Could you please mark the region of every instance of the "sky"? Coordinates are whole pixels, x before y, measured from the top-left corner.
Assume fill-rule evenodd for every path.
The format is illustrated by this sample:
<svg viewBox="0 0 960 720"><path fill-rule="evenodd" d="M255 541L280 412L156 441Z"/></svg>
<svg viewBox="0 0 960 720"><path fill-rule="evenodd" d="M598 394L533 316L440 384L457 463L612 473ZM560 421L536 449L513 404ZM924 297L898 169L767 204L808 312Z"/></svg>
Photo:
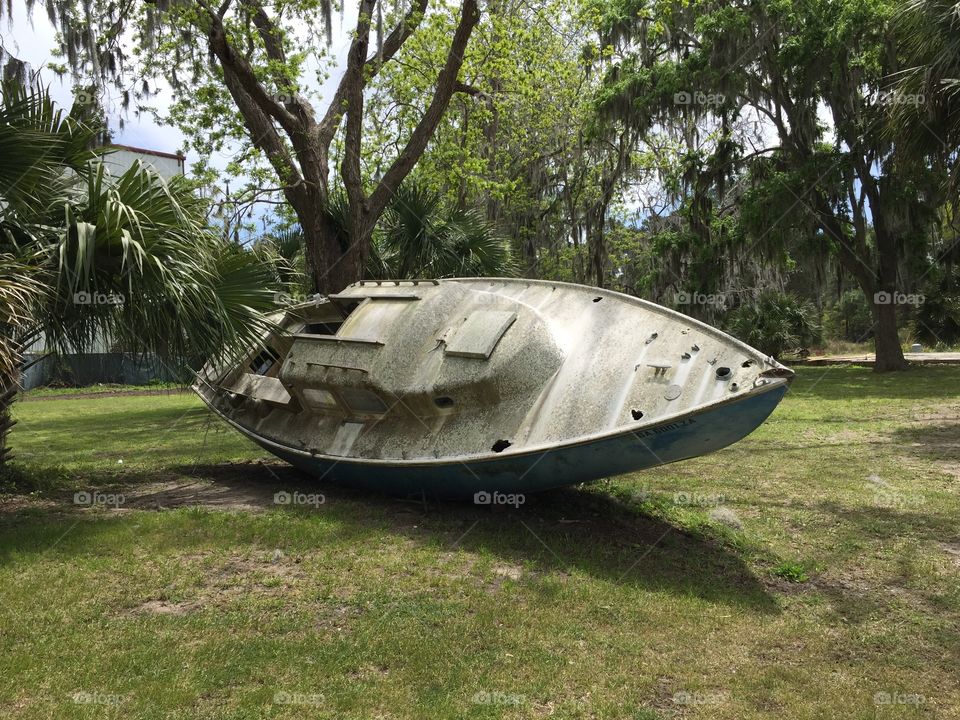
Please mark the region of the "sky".
<svg viewBox="0 0 960 720"><path fill-rule="evenodd" d="M0 22L0 37L6 52L28 63L34 71L42 71L47 64L63 62L54 55L56 31L49 21L40 3L36 5L32 14L28 15L24 0L14 0L12 15ZM171 153L184 148L184 136L177 128L156 123L151 113L135 114L132 108L124 117L124 128L119 129L119 102L117 97L115 102L103 104L114 108L108 124L114 133L114 143ZM351 3L343 3L348 6L342 16L334 15L333 44L337 65L330 73L330 78L319 88L323 97L330 97L344 70L346 56L349 45L348 30L356 24L356 10ZM63 107L69 108L72 103L71 78L67 76L60 80L52 71L41 72L41 80L48 85L53 99ZM162 111L172 100L172 91L167 87L159 87L159 94L150 99L150 104ZM225 167L232 153L226 152L211 159L214 167ZM187 153L187 173L193 159Z"/></svg>

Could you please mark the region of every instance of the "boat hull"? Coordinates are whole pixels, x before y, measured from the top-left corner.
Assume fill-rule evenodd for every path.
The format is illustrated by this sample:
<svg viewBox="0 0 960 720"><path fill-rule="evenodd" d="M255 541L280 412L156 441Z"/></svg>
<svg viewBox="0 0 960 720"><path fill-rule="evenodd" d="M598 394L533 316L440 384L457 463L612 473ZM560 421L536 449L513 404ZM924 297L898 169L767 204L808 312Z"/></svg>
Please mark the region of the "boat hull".
<svg viewBox="0 0 960 720"><path fill-rule="evenodd" d="M314 455L272 442L223 417L241 432L273 454L318 479L349 487L400 496L465 497L480 495L481 499L489 500L493 494L525 494L641 470L702 455L729 446L751 433L772 413L787 391L788 381L778 380L741 398L706 407L699 412L669 419L660 424L535 451L505 454L495 458L479 460L444 459L433 462L409 462L359 461L354 458Z"/></svg>

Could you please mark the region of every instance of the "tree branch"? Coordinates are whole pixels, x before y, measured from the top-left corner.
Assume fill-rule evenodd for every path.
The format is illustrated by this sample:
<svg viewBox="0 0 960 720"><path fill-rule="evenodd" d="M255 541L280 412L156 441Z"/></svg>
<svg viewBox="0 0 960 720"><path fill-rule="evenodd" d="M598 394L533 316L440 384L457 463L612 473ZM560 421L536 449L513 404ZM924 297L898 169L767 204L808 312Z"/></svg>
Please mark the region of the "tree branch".
<svg viewBox="0 0 960 720"><path fill-rule="evenodd" d="M428 0L415 0L414 4L385 40L380 52L372 58L365 60L368 79L374 78L384 64L390 61L416 29L428 6ZM345 111L344 104L347 98L346 74L341 81L329 106L319 125L318 133L320 141L325 147L329 146ZM366 33L369 34L369 22Z"/></svg>
<svg viewBox="0 0 960 720"><path fill-rule="evenodd" d="M248 96L259 107L261 111L274 118L289 134L293 135L302 129L297 117L272 97L257 77L247 60L234 51L227 38L225 29L220 18L212 15L211 25L208 31L208 39L211 50L218 59L225 71L229 68Z"/></svg>
<svg viewBox="0 0 960 720"><path fill-rule="evenodd" d="M284 186L285 193L295 193L300 191L295 188L302 188L303 179L279 133L270 118L251 97L231 67L224 65L224 81L242 116L255 146L262 150Z"/></svg>
<svg viewBox="0 0 960 720"><path fill-rule="evenodd" d="M396 190L412 169L421 156L434 133L453 94L459 73L464 61L463 56L470 37L480 18L477 0L463 0L461 15L443 67L439 74L433 96L424 114L414 129L404 149L388 169L367 202L366 213L373 218L378 217Z"/></svg>
<svg viewBox="0 0 960 720"><path fill-rule="evenodd" d="M343 88L346 105L346 124L344 142L344 155L341 165L341 174L352 211L359 211L363 204L363 196L360 160L362 137L363 107L363 92L365 84L364 69L367 57L372 14L377 0L360 0L356 32L348 53L347 68L337 93Z"/></svg>
<svg viewBox="0 0 960 720"><path fill-rule="evenodd" d="M462 82L458 80L454 84L454 92L466 94L483 100L488 98L487 94L481 90L471 85Z"/></svg>

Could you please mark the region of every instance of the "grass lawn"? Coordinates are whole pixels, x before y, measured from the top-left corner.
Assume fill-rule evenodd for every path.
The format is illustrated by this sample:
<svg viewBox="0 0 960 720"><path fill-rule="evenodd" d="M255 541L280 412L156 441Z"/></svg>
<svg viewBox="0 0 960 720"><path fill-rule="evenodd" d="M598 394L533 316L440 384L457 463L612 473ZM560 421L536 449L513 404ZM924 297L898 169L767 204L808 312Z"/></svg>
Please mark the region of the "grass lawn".
<svg viewBox="0 0 960 720"><path fill-rule="evenodd" d="M848 368L801 368L791 393L769 421L743 442L714 455L588 486L528 497L522 507L495 512L465 504L408 503L321 485L286 467L218 423L188 394L50 399L17 403L14 452L30 483L0 496L0 718L729 718L960 718L960 367L929 367L889 377ZM310 506L274 505L273 494L281 490L315 494ZM92 492L99 505L74 504L74 492Z"/></svg>

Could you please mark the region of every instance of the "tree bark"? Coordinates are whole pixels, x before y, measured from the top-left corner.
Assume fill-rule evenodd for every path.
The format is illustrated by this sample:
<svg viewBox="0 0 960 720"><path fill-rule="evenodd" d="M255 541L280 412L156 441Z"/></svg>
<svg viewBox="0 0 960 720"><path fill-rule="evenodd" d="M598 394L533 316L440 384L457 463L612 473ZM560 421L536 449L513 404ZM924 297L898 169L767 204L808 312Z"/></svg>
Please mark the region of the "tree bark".
<svg viewBox="0 0 960 720"><path fill-rule="evenodd" d="M872 296L871 299L875 324L874 332L875 350L874 372L880 372L901 371L909 368L909 364L904 357L899 340L896 312L896 305L892 303L877 303Z"/></svg>
<svg viewBox="0 0 960 720"><path fill-rule="evenodd" d="M19 390L19 381L17 376L11 376L4 372L0 378L0 467L5 466L12 457L8 439L10 431L17 421L12 418L12 406Z"/></svg>
<svg viewBox="0 0 960 720"><path fill-rule="evenodd" d="M899 371L909 369L909 364L904 357L898 335L896 304L896 282L897 278L898 244L887 226L887 219L882 212L875 212L874 222L877 250L877 271L879 292L871 300L875 324L875 355L874 372Z"/></svg>

